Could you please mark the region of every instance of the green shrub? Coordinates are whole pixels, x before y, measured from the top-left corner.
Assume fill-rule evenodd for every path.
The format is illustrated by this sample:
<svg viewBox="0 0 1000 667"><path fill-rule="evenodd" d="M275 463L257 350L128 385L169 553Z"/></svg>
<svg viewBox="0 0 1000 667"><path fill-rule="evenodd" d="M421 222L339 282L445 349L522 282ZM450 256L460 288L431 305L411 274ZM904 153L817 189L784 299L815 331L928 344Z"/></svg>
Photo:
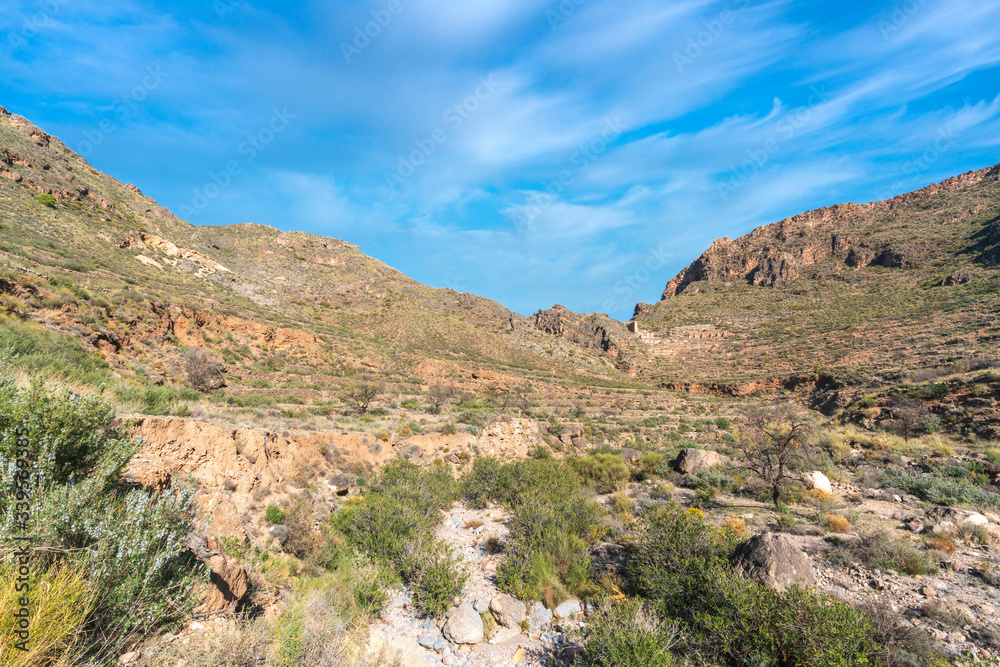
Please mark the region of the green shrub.
<svg viewBox="0 0 1000 667"><path fill-rule="evenodd" d="M981 464L973 462L961 462L937 468L928 473L919 473L896 466L890 466L878 476L884 486L898 489L924 500L940 505L956 505L1000 507L1000 495L985 490L980 486L989 484L989 477L983 470Z"/></svg>
<svg viewBox="0 0 1000 667"><path fill-rule="evenodd" d="M451 435L457 433L457 426L453 423L449 422L441 427L440 430L440 434Z"/></svg>
<svg viewBox="0 0 1000 667"><path fill-rule="evenodd" d="M598 453L583 458L577 461L576 467L583 479L594 487L598 493L612 493L618 490L629 480L630 476L628 468L620 456L609 453Z"/></svg>
<svg viewBox="0 0 1000 667"><path fill-rule="evenodd" d="M55 209L57 202L55 197L51 194L47 193L41 193L35 196L36 201L46 207Z"/></svg>
<svg viewBox="0 0 1000 667"><path fill-rule="evenodd" d="M725 417L718 417L715 421L715 425L722 430L727 430L731 428L732 423L730 419Z"/></svg>
<svg viewBox="0 0 1000 667"><path fill-rule="evenodd" d="M468 574L463 568L460 560L448 548L446 544L436 541L426 547L417 555L410 578L414 594L414 603L419 612L424 615L437 617L445 613L453 603L454 598L460 594L468 578Z"/></svg>
<svg viewBox="0 0 1000 667"><path fill-rule="evenodd" d="M285 512L278 504L269 504L266 509L264 517L267 522L274 524L283 524L285 519Z"/></svg>
<svg viewBox="0 0 1000 667"><path fill-rule="evenodd" d="M706 654L719 656L723 664L758 665L876 665L872 626L863 614L826 596L793 587L783 594L737 575L729 558L738 537L731 531L718 530L706 523L702 514L694 510L683 511L675 502L646 516L644 531L633 546L629 569L634 589L656 606L665 617L677 619L690 638L688 644Z"/></svg>
<svg viewBox="0 0 1000 667"><path fill-rule="evenodd" d="M435 466L425 470L405 460L396 460L387 465L372 484L362 503L337 512L333 518L333 526L356 548L382 567L388 568L405 581L411 579L416 575L422 552L431 548L431 537L441 518L441 511L452 504L458 495L458 487L447 468Z"/></svg>

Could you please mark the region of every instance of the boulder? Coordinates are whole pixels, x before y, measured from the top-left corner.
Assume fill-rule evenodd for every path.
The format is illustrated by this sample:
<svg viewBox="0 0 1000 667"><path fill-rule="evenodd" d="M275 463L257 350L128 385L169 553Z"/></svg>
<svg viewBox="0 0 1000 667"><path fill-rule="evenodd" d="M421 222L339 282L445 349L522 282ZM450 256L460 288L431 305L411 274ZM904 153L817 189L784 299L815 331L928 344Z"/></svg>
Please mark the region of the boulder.
<svg viewBox="0 0 1000 667"><path fill-rule="evenodd" d="M686 448L680 454L676 462L676 467L681 473L690 474L710 469L728 462L730 459L726 456L713 451L690 448Z"/></svg>
<svg viewBox="0 0 1000 667"><path fill-rule="evenodd" d="M559 619L568 619L583 613L583 606L579 599L569 599L556 606L554 610L554 616Z"/></svg>
<svg viewBox="0 0 1000 667"><path fill-rule="evenodd" d="M525 620L527 613L526 605L518 599L506 594L499 594L490 601L489 608L497 622L501 625L508 628L515 628L519 627L521 622Z"/></svg>
<svg viewBox="0 0 1000 667"><path fill-rule="evenodd" d="M536 602L532 607L528 617L529 633L531 636L536 637L551 624L553 617L552 611L548 609L540 602Z"/></svg>
<svg viewBox="0 0 1000 667"><path fill-rule="evenodd" d="M633 463L638 462L642 458L643 454L639 451L635 449L629 448L623 448L620 453L623 458L628 462Z"/></svg>
<svg viewBox="0 0 1000 667"><path fill-rule="evenodd" d="M802 477L804 483L808 489L816 489L828 493L832 493L832 486L829 479L820 471L811 471L803 474Z"/></svg>
<svg viewBox="0 0 1000 667"><path fill-rule="evenodd" d="M816 584L816 575L808 558L786 535L771 533L765 533L754 536L737 548L733 556L737 570L741 575L774 589L782 591L792 584L812 585Z"/></svg>
<svg viewBox="0 0 1000 667"><path fill-rule="evenodd" d="M484 628L482 619L469 602L464 601L450 617L442 630L445 638L456 644L476 644L484 640Z"/></svg>

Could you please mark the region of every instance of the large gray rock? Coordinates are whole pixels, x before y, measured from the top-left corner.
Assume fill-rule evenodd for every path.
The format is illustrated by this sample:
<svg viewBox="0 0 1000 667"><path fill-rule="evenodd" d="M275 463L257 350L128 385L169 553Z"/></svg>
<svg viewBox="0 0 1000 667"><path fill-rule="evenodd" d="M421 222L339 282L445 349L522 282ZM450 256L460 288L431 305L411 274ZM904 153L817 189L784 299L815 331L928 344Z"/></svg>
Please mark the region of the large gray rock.
<svg viewBox="0 0 1000 667"><path fill-rule="evenodd" d="M512 596L500 593L491 600L489 607L498 624L508 628L515 628L519 627L521 622L525 620L527 613L527 608L525 604Z"/></svg>
<svg viewBox="0 0 1000 667"><path fill-rule="evenodd" d="M691 474L710 469L728 462L730 459L726 456L713 451L690 448L682 450L675 464L680 473Z"/></svg>
<svg viewBox="0 0 1000 667"><path fill-rule="evenodd" d="M461 604L448 620L442 630L445 637L450 641L457 644L476 644L484 640L484 628L482 618L467 601Z"/></svg>
<svg viewBox="0 0 1000 667"><path fill-rule="evenodd" d="M530 636L537 638L551 623L553 618L553 613L540 602L536 602L532 607L528 618L529 632Z"/></svg>
<svg viewBox="0 0 1000 667"><path fill-rule="evenodd" d="M738 547L733 556L737 570L741 575L774 589L782 591L793 584L806 585L816 585L815 572L808 558L793 542L788 536L774 533L763 533L753 537Z"/></svg>
<svg viewBox="0 0 1000 667"><path fill-rule="evenodd" d="M620 452L623 459L628 462L633 463L637 462L641 459L643 455L641 451L631 448L623 448Z"/></svg>

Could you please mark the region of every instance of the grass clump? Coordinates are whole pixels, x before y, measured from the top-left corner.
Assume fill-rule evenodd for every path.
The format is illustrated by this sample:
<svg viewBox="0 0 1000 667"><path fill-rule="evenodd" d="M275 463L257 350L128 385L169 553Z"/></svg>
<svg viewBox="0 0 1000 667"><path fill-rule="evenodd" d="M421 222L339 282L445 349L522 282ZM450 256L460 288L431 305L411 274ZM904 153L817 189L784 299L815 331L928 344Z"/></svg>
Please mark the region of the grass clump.
<svg viewBox="0 0 1000 667"><path fill-rule="evenodd" d="M584 481L592 486L600 494L617 492L630 478L628 467L620 456L609 453L597 453L581 459L576 463L576 467Z"/></svg>
<svg viewBox="0 0 1000 667"><path fill-rule="evenodd" d="M34 667L38 665L72 664L82 651L79 640L94 602L95 592L82 569L64 566L33 573L27 592L17 592L13 584L0 587L0 663L9 667ZM17 565L2 563L0 567L0 578L6 582L13 582L18 578ZM22 620L14 616L21 611L21 596L27 597L29 617ZM20 650L17 645L22 642L26 650ZM28 638L18 632L30 633Z"/></svg>
<svg viewBox="0 0 1000 667"><path fill-rule="evenodd" d="M75 337L53 333L34 324L0 319L0 368L6 365L25 371L35 378L64 381L81 386L98 386L111 381L110 367L104 360L90 354Z"/></svg>
<svg viewBox="0 0 1000 667"><path fill-rule="evenodd" d="M885 530L862 531L857 539L840 545L830 555L835 561L848 562L859 560L874 569L902 571L912 575L934 574L939 570L928 552L918 550L905 540L898 539Z"/></svg>
<svg viewBox="0 0 1000 667"><path fill-rule="evenodd" d="M669 650L680 639L680 633L676 625L665 622L639 600L629 600L620 604L603 606L591 620L591 627L586 646L585 664L595 667L672 667L677 664Z"/></svg>

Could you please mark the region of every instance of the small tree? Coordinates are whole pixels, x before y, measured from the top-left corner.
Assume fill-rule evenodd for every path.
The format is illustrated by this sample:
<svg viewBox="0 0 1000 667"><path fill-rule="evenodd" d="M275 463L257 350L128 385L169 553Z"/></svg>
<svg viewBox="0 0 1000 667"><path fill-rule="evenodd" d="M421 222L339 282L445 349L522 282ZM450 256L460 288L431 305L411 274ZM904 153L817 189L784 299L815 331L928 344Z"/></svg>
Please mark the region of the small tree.
<svg viewBox="0 0 1000 667"><path fill-rule="evenodd" d="M431 404L433 413L438 414L448 402L455 393L454 386L437 383L430 387L428 394L428 399Z"/></svg>
<svg viewBox="0 0 1000 667"><path fill-rule="evenodd" d="M193 348L185 352L183 359L187 382L190 387L199 391L206 392L225 386L225 379L223 373L222 366L213 360L203 349Z"/></svg>
<svg viewBox="0 0 1000 667"><path fill-rule="evenodd" d="M894 430L906 441L917 432L923 430L922 421L929 415L929 410L918 400L911 398L904 398L898 400L892 408L893 424Z"/></svg>
<svg viewBox="0 0 1000 667"><path fill-rule="evenodd" d="M377 397L383 393L384 387L383 383L368 376L366 376L361 379L348 384L345 393L345 402L353 405L359 413L363 414L368 411L372 403Z"/></svg>
<svg viewBox="0 0 1000 667"><path fill-rule="evenodd" d="M744 460L739 467L749 472L759 479L771 490L773 502L778 507L786 489L793 479L806 452L810 427L791 407L781 406L750 411L744 417L744 424L736 443L737 448L742 452Z"/></svg>
<svg viewBox="0 0 1000 667"><path fill-rule="evenodd" d="M619 416L623 415L625 411L631 408L633 404L633 398L627 395L619 394L613 399L613 405L618 412Z"/></svg>

